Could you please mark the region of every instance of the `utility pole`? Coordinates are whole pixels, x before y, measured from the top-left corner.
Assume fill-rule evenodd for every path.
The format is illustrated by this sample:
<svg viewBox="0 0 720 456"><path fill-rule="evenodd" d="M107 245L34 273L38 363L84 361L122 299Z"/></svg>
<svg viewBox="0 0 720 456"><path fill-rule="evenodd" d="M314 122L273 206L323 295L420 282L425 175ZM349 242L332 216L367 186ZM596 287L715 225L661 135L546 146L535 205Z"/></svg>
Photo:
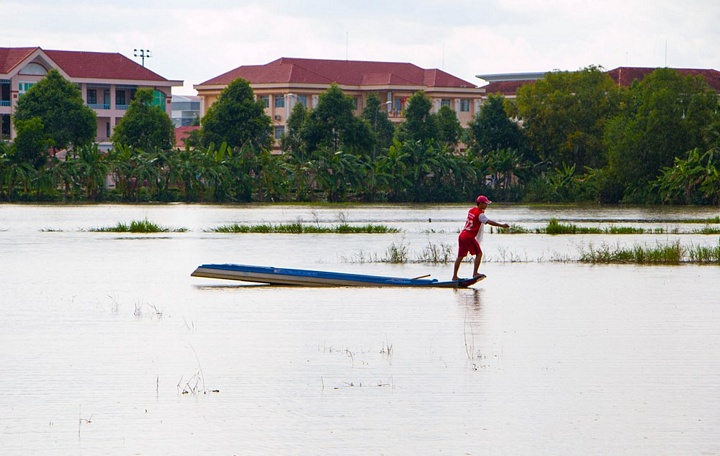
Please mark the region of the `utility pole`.
<svg viewBox="0 0 720 456"><path fill-rule="evenodd" d="M142 62L142 66L144 67L145 58L150 58L151 56L151 52L150 50L142 49L134 49L134 57L140 57Z"/></svg>

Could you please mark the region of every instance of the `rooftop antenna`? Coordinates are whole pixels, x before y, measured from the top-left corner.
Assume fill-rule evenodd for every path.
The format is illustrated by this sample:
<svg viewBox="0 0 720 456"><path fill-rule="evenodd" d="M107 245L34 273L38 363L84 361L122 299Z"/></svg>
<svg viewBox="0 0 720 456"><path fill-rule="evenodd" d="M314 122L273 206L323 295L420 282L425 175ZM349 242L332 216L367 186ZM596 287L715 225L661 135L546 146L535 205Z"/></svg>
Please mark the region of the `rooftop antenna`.
<svg viewBox="0 0 720 456"><path fill-rule="evenodd" d="M142 49L134 49L134 57L139 57L141 58L142 66L144 67L145 58L150 58L151 56L151 52L150 50Z"/></svg>

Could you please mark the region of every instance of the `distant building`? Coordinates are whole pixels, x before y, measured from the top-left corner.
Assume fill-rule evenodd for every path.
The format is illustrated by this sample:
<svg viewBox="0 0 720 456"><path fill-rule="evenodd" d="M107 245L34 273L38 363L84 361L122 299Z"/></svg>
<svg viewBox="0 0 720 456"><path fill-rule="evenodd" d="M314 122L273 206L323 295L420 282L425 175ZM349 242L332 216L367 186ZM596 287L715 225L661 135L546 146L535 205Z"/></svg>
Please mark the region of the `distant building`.
<svg viewBox="0 0 720 456"><path fill-rule="evenodd" d="M509 73L505 74L479 75L475 76L489 83L481 86L489 96L492 94L502 95L506 98L514 99L516 96L518 89L524 85L535 83L538 79L543 79L546 73ZM640 81L647 75L656 70L658 68L640 67L619 67L607 72L610 77L620 86L625 87L629 87L635 80ZM711 88L720 94L720 72L712 69L676 69L682 76L695 75L703 77Z"/></svg>
<svg viewBox="0 0 720 456"><path fill-rule="evenodd" d="M44 77L50 69L57 69L64 78L79 86L84 102L97 113L97 129L96 140L101 146L108 143L117 122L122 118L137 90L141 88L150 88L155 91L154 104L161 107L170 115L171 111L171 88L183 85L182 81L168 80L118 53L87 52L54 50L44 50L39 47L26 47L24 48L0 48L0 136L4 139L14 139L15 133L11 119L20 97L34 84Z"/></svg>
<svg viewBox="0 0 720 456"><path fill-rule="evenodd" d="M409 63L335 60L292 58L283 57L266 64L242 66L194 86L201 100L201 115L204 115L220 94L232 81L240 77L248 81L257 98L264 101L267 114L273 119L275 138L279 139L285 129L286 122L295 104L300 103L311 109L317 106L320 94L327 90L333 82L355 101L355 114L360 114L366 106L370 94L377 94L382 102L381 109L386 110L393 123L403 121L402 113L408 99L417 91L423 90L433 103L433 112L437 112L442 105L447 105L455 111L460 122L464 127L479 111L484 91L471 82L465 81L438 69L424 69Z"/></svg>
<svg viewBox="0 0 720 456"><path fill-rule="evenodd" d="M625 87L629 87L635 80L640 81L646 76L658 68L638 67L619 67L608 72L611 78L620 86ZM713 69L697 69L675 68L673 69L683 76L701 76L715 92L720 93L720 72Z"/></svg>
<svg viewBox="0 0 720 456"><path fill-rule="evenodd" d="M200 130L201 126L182 126L175 128L175 148L180 149L185 149L186 144L186 140L196 131Z"/></svg>
<svg viewBox="0 0 720 456"><path fill-rule="evenodd" d="M200 112L201 100L199 96L176 95L172 95L172 113L171 118L176 127L189 126L200 120Z"/></svg>

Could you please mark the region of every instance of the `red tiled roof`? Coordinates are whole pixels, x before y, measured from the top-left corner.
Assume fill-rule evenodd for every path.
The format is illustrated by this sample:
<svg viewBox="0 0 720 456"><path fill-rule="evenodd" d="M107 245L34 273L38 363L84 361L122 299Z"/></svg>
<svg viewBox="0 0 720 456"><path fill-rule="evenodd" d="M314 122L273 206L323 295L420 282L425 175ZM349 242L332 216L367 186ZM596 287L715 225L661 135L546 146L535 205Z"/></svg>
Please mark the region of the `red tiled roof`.
<svg viewBox="0 0 720 456"><path fill-rule="evenodd" d="M192 132L200 129L200 126L183 126L175 128L175 147L180 149L184 149L185 145L185 140L189 137Z"/></svg>
<svg viewBox="0 0 720 456"><path fill-rule="evenodd" d="M71 78L84 78L151 81L166 82L166 79L126 57L118 53L50 50L41 50ZM0 48L0 73L7 74L31 54L41 47L33 48Z"/></svg>
<svg viewBox="0 0 720 456"><path fill-rule="evenodd" d="M620 86L628 87L636 80L640 81L647 75L656 70L658 68L636 67L619 67L608 72L611 78ZM711 88L720 93L720 72L712 69L695 69L675 68L673 69L685 77L690 75L703 77Z"/></svg>
<svg viewBox="0 0 720 456"><path fill-rule="evenodd" d="M22 61L38 48L0 48L0 74L8 74Z"/></svg>
<svg viewBox="0 0 720 456"><path fill-rule="evenodd" d="M118 53L86 52L68 51L48 50L44 52L72 78L89 78L150 81L166 81L168 80Z"/></svg>
<svg viewBox="0 0 720 456"><path fill-rule="evenodd" d="M528 84L532 84L536 82L536 80L517 80L513 81L497 81L491 82L487 85L483 86L487 95L494 94L506 96L515 96L520 87Z"/></svg>
<svg viewBox="0 0 720 456"><path fill-rule="evenodd" d="M252 84L273 83L295 83L328 84L333 82L343 85L407 85L433 87L475 88L476 84L465 81L438 69L424 69L409 63L360 61L309 59L283 57L264 65L241 66L202 83L201 85L226 85L240 76Z"/></svg>

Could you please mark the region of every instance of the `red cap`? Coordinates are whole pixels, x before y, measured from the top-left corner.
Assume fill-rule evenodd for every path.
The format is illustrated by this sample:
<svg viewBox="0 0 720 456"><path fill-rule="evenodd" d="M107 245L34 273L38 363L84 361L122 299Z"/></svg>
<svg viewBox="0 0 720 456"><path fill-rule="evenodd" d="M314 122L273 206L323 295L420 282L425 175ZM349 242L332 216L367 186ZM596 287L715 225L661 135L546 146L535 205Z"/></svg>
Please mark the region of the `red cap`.
<svg viewBox="0 0 720 456"><path fill-rule="evenodd" d="M476 202L477 203L481 203L490 204L491 202L486 196L482 195L481 195L477 197Z"/></svg>

